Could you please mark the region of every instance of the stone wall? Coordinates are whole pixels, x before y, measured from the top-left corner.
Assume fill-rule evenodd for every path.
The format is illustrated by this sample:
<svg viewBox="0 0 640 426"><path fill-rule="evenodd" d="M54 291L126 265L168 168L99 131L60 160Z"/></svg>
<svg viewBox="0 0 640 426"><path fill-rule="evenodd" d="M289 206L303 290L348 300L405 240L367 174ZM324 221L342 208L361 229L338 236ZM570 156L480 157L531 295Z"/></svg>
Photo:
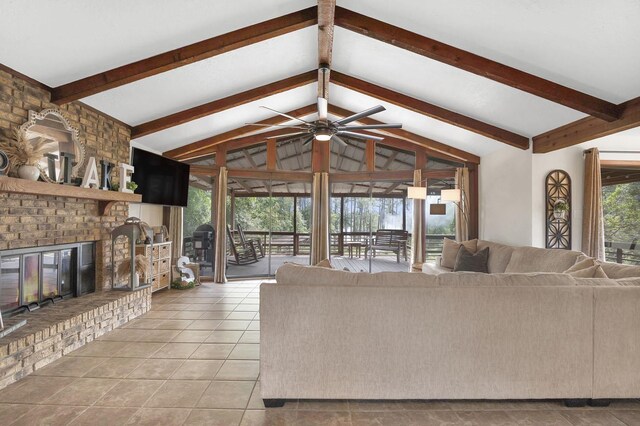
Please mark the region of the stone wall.
<svg viewBox="0 0 640 426"><path fill-rule="evenodd" d="M93 294L55 304L34 312L17 315L5 321L8 328L26 318L27 324L0 339L0 389L43 367L59 358L108 332L145 313L151 308L151 289L147 288L134 292L109 291Z"/></svg>
<svg viewBox="0 0 640 426"><path fill-rule="evenodd" d="M111 286L111 277L109 268L111 252L110 231L116 226L122 224L128 215L127 203L119 203L112 208L109 215L99 217L97 201L61 197L24 195L0 193L0 250L88 241L96 241L96 290L107 289ZM74 102L59 106L50 102L50 94L45 88L0 68L0 138L12 137L13 130L27 121L29 110L39 111L49 108L58 108L73 127L79 129L79 138L85 144L86 158L106 159L113 163L129 162L130 128L125 125L78 102Z"/></svg>

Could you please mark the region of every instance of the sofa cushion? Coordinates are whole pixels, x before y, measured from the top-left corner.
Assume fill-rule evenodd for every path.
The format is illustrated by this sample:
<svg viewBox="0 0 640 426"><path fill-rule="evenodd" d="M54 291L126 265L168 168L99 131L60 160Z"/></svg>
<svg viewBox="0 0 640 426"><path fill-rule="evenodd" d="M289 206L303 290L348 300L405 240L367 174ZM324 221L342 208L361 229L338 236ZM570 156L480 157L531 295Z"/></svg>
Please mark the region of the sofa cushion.
<svg viewBox="0 0 640 426"><path fill-rule="evenodd" d="M576 261L577 264L590 261L600 265L601 265L604 272L609 278L615 279L640 277L640 266L636 265L620 264L612 262L604 262L588 256L581 254Z"/></svg>
<svg viewBox="0 0 640 426"><path fill-rule="evenodd" d="M482 240L478 240L477 250L481 250L487 247L489 248L488 267L489 273L504 273L507 266L511 258L514 247L498 243Z"/></svg>
<svg viewBox="0 0 640 426"><path fill-rule="evenodd" d="M554 272L561 273L567 270L576 263L576 259L582 254L580 252L556 249L546 249L534 247L516 247L504 272L511 273L542 272Z"/></svg>
<svg viewBox="0 0 640 426"><path fill-rule="evenodd" d="M442 266L436 261L435 263L427 262L429 263L424 263L422 267L422 272L428 274L436 275L442 273L449 272L453 272L453 268L446 268Z"/></svg>
<svg viewBox="0 0 640 426"><path fill-rule="evenodd" d="M454 268L456 260L460 247L464 245L470 252L475 253L477 250L477 239L466 241L460 243L444 237L443 242L443 246L441 260L441 266L448 268Z"/></svg>
<svg viewBox="0 0 640 426"><path fill-rule="evenodd" d="M316 266L308 266L291 263L286 263L279 267L276 272L276 280L278 284L287 285L334 285L339 282L342 285L357 285L357 276L362 273L355 273L343 271Z"/></svg>
<svg viewBox="0 0 640 426"><path fill-rule="evenodd" d="M487 265L489 252L489 248L487 247L475 253L470 252L464 245L459 249L454 268L454 272L467 271L473 272L488 273L488 267Z"/></svg>
<svg viewBox="0 0 640 426"><path fill-rule="evenodd" d="M314 266L327 268L330 269L334 269L329 259L324 259Z"/></svg>
<svg viewBox="0 0 640 426"><path fill-rule="evenodd" d="M472 272L457 272L453 273L444 273L436 276L439 287L508 287L519 286L573 286L577 285L577 280L569 275L558 273L534 273L512 274L501 273L495 274L483 274Z"/></svg>
<svg viewBox="0 0 640 426"><path fill-rule="evenodd" d="M627 278L622 278L614 280L618 283L618 285L632 287L640 287L640 278L636 277L631 277Z"/></svg>
<svg viewBox="0 0 640 426"><path fill-rule="evenodd" d="M600 265L593 265L586 268L582 268L569 272L564 272L570 275L577 278L608 278Z"/></svg>
<svg viewBox="0 0 640 426"><path fill-rule="evenodd" d="M276 272L276 280L279 285L309 285L332 286L364 286L387 287L433 287L437 286L435 276L421 273L399 272L381 272L372 274L363 272L347 272L335 269L331 269L314 266L305 266L289 263L287 263L278 268Z"/></svg>

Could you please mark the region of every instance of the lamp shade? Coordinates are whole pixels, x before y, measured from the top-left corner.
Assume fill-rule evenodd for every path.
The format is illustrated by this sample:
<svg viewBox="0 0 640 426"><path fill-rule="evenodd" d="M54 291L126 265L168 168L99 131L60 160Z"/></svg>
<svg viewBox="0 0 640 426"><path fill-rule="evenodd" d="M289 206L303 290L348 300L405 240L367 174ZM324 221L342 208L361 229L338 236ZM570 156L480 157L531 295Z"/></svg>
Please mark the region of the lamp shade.
<svg viewBox="0 0 640 426"><path fill-rule="evenodd" d="M427 188L425 187L408 187L407 190L407 198L412 199L418 199L425 200L427 197Z"/></svg>
<svg viewBox="0 0 640 426"><path fill-rule="evenodd" d="M430 204L430 210L429 214L432 215L446 215L446 207L447 205L442 203L438 203L436 204Z"/></svg>
<svg viewBox="0 0 640 426"><path fill-rule="evenodd" d="M445 189L441 190L441 200L444 201L460 202L461 200L461 190L459 189Z"/></svg>

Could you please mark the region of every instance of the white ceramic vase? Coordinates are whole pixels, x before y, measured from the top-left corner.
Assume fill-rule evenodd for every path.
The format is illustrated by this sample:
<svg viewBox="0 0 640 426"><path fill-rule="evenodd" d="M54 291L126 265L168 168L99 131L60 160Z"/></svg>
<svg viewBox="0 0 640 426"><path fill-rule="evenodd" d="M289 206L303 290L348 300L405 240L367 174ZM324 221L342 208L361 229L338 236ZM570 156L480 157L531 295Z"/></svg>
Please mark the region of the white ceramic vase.
<svg viewBox="0 0 640 426"><path fill-rule="evenodd" d="M37 166L27 165L23 165L18 168L17 173L20 178L28 180L37 181L40 176L40 170Z"/></svg>

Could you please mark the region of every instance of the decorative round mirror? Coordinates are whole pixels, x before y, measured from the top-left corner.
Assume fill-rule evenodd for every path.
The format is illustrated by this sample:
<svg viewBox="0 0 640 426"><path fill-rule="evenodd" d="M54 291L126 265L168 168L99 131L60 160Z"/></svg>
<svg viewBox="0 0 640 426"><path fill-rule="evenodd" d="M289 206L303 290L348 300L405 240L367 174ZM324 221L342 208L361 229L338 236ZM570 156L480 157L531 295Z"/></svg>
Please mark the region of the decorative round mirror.
<svg viewBox="0 0 640 426"><path fill-rule="evenodd" d="M26 140L37 140L41 138L52 140L57 143L57 147L43 157L38 165L42 179L48 182L56 183L63 180L62 173L64 158L71 162L71 177L77 177L84 162L85 150L78 137L78 130L70 125L61 112L55 109L45 109L38 113L34 111L29 111L29 120L20 127L20 131L24 132Z"/></svg>

